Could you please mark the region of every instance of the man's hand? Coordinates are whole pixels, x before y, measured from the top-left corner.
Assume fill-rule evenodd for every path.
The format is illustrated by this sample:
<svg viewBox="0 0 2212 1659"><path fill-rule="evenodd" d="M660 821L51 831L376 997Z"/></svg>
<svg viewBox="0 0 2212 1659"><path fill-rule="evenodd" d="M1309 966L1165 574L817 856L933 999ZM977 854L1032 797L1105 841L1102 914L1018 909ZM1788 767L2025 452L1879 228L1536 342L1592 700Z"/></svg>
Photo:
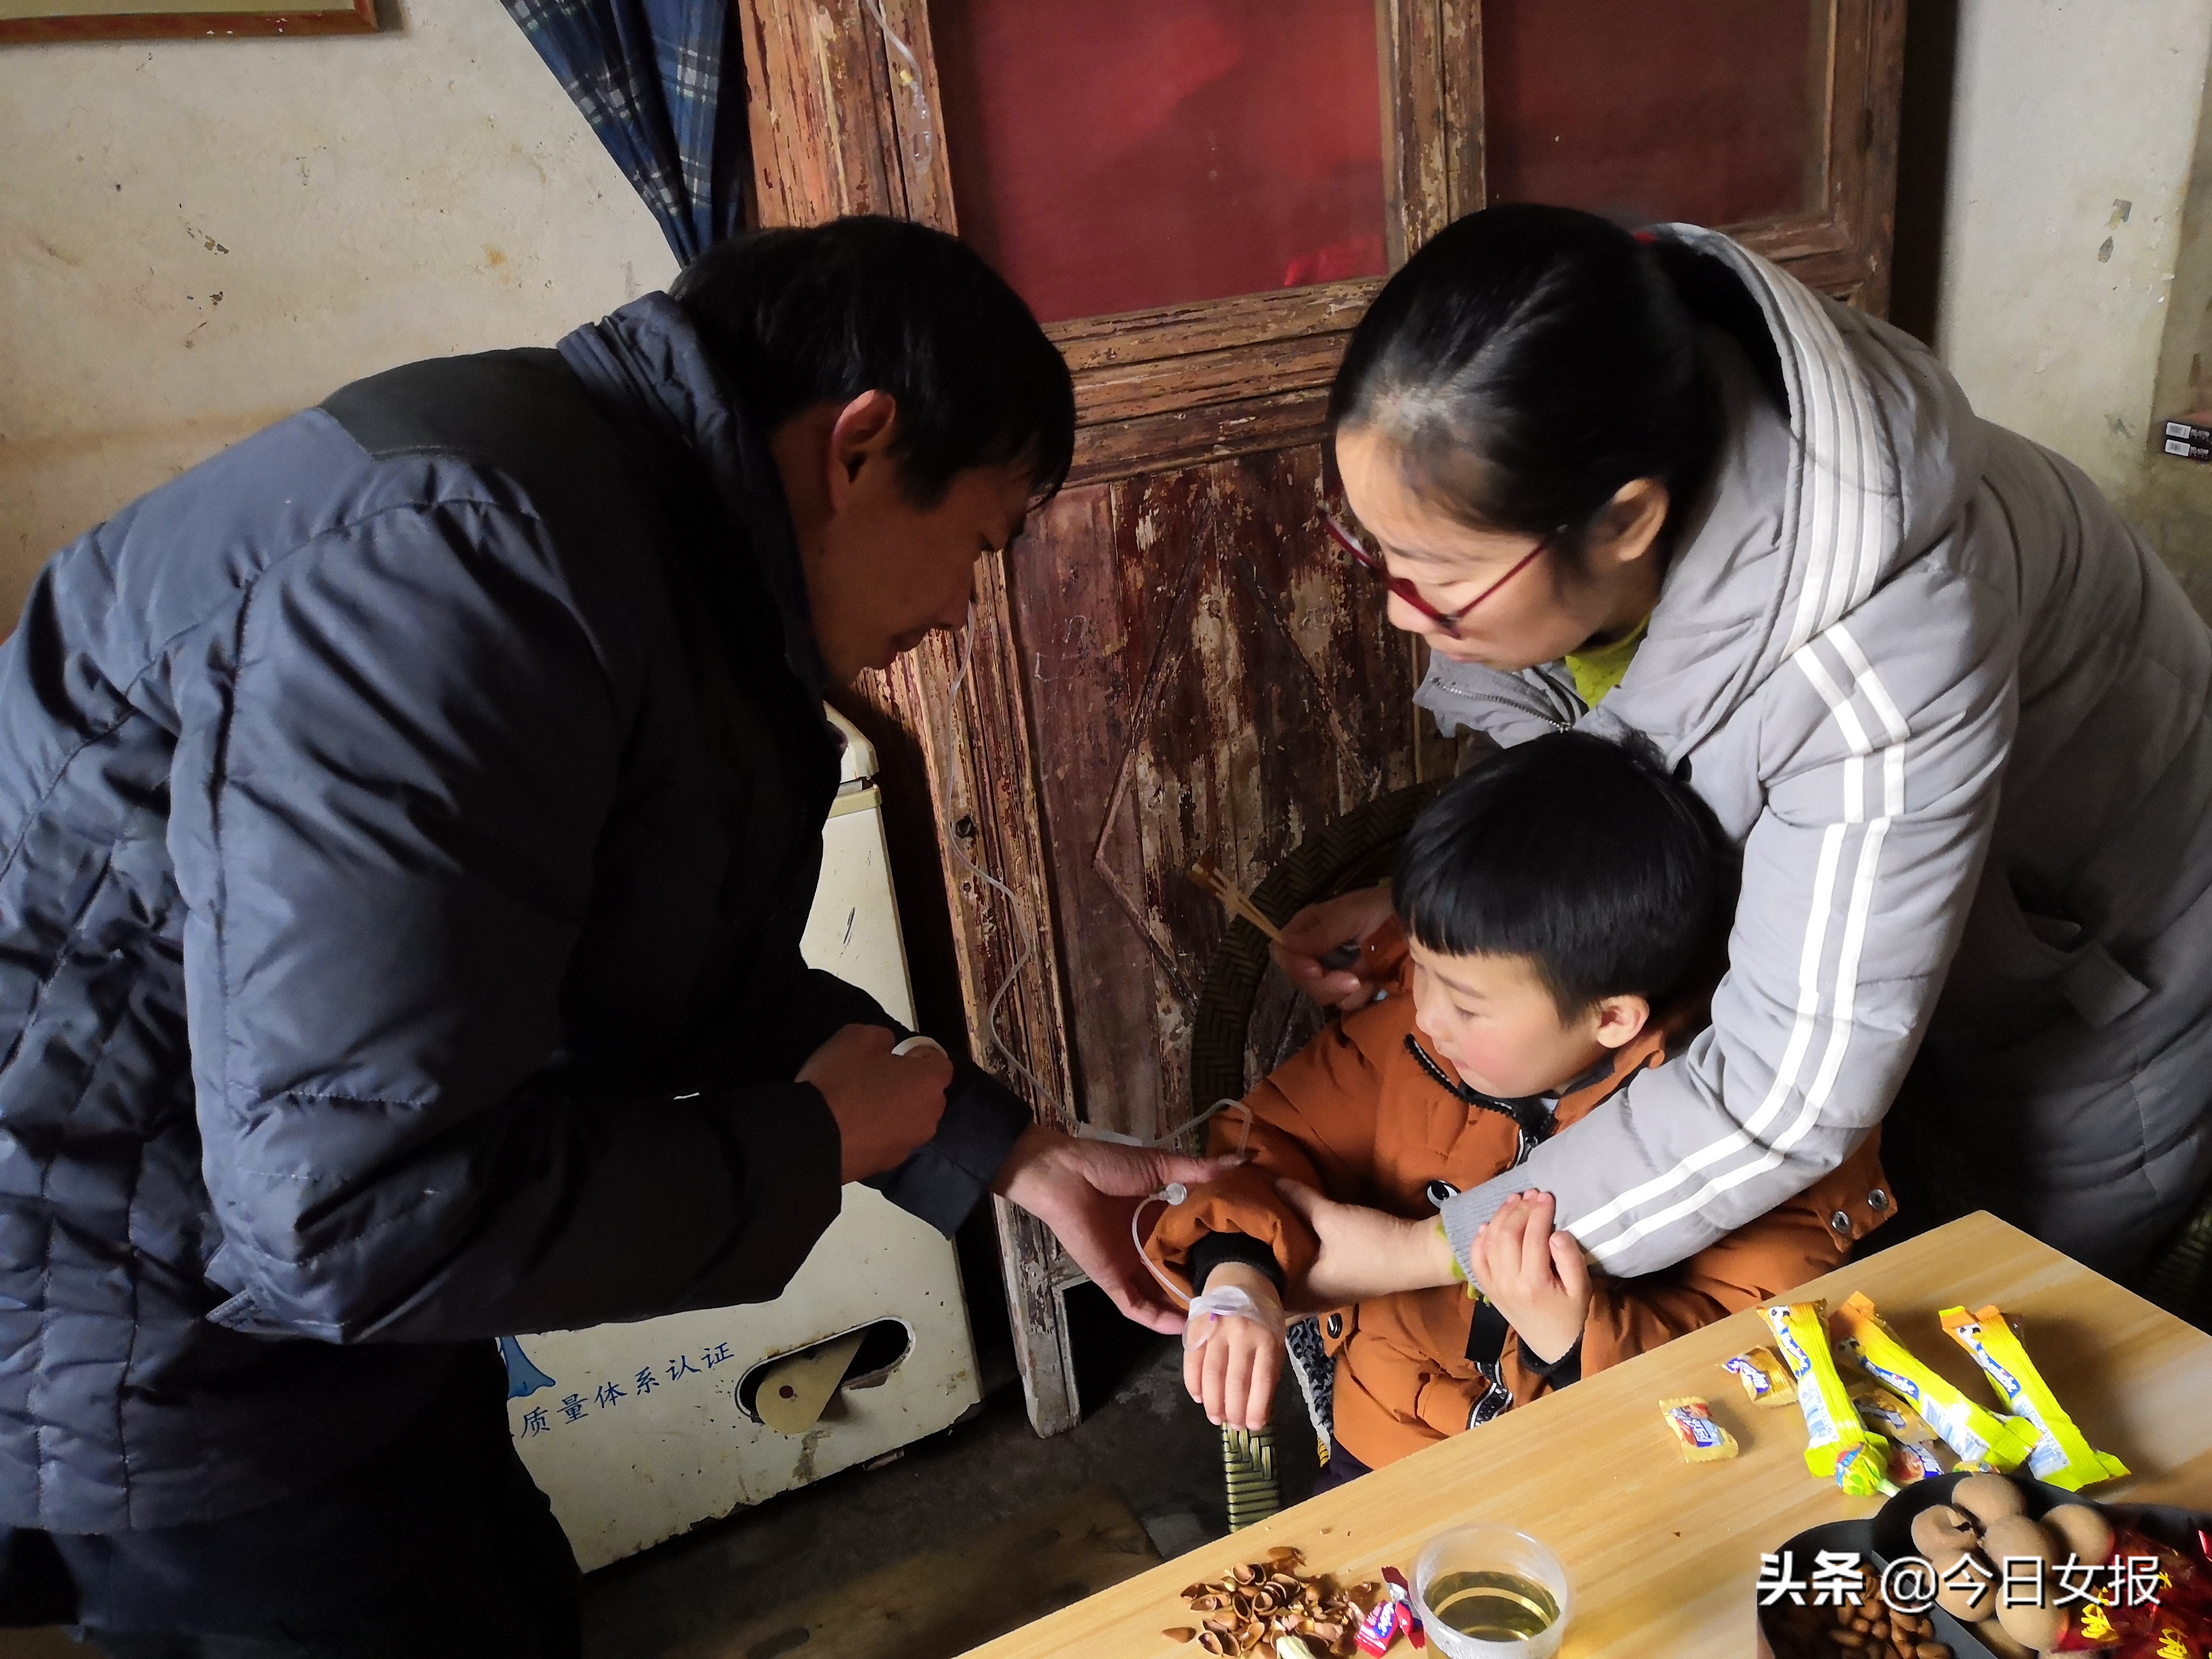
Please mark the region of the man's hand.
<svg viewBox="0 0 2212 1659"><path fill-rule="evenodd" d="M932 1045L895 1057L896 1034L882 1027L858 1024L845 1025L814 1052L798 1073L797 1081L814 1085L823 1096L838 1125L841 1139L841 1180L848 1183L897 1166L935 1133L954 1072L949 1058Z"/></svg>
<svg viewBox="0 0 2212 1659"><path fill-rule="evenodd" d="M1581 1338L1593 1292L1580 1246L1571 1235L1554 1230L1555 1200L1548 1193L1524 1192L1511 1194L1476 1235L1472 1249L1474 1278L1516 1333L1523 1346L1547 1364L1560 1359Z"/></svg>
<svg viewBox="0 0 2212 1659"><path fill-rule="evenodd" d="M1311 1188L1292 1181L1278 1180L1276 1189L1317 1236L1320 1250L1304 1282L1300 1311L1325 1311L1376 1297L1457 1283L1449 1246L1433 1217L1407 1220L1377 1210L1335 1202Z"/></svg>
<svg viewBox="0 0 2212 1659"><path fill-rule="evenodd" d="M1371 937L1394 915L1391 892L1380 886L1358 890L1298 910L1284 927L1280 940L1270 945L1271 956L1293 985L1317 1002L1350 1012L1373 1001L1383 981L1369 975L1366 947ZM1363 947L1358 969L1325 969L1320 957L1346 944Z"/></svg>
<svg viewBox="0 0 2212 1659"><path fill-rule="evenodd" d="M1282 1339L1271 1328L1240 1316L1206 1316L1186 1329L1183 1372L1187 1389L1216 1425L1257 1430L1267 1427L1285 1351ZM1243 1289L1264 1310L1279 1310L1279 1297L1273 1280L1255 1267L1240 1262L1224 1262L1211 1274L1204 1289Z"/></svg>
<svg viewBox="0 0 2212 1659"><path fill-rule="evenodd" d="M1170 1334L1184 1329L1184 1316L1168 1299L1138 1254L1131 1224L1139 1203L1170 1182L1195 1186L1217 1178L1240 1158L1207 1159L1078 1138L1034 1125L1018 1141L994 1182L994 1190L1050 1226L1073 1259L1127 1317L1155 1331Z"/></svg>

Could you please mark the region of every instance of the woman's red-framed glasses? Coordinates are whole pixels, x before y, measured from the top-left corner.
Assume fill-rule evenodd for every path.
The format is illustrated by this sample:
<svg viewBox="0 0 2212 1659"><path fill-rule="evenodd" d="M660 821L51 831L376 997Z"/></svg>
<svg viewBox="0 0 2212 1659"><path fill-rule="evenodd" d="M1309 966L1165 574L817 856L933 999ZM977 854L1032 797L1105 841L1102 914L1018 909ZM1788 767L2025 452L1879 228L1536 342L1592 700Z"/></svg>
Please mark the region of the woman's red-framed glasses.
<svg viewBox="0 0 2212 1659"><path fill-rule="evenodd" d="M1323 512L1323 524L1328 534L1357 564L1380 581L1390 594L1401 599L1438 627L1449 639L1461 639L1459 623L1543 553L1552 543L1549 535L1540 539L1530 551L1464 606L1449 614L1438 610L1425 599L1411 579L1391 575L1382 561L1368 550L1334 514Z"/></svg>

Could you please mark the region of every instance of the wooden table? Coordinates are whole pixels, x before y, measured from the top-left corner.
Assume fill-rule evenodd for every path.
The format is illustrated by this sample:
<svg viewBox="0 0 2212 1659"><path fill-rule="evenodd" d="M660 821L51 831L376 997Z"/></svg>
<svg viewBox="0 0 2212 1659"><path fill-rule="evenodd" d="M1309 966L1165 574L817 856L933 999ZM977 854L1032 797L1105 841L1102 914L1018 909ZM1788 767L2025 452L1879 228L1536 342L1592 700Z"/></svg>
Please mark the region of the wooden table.
<svg viewBox="0 0 2212 1659"><path fill-rule="evenodd" d="M1163 1628L1190 1623L1176 1591L1279 1544L1296 1544L1316 1570L1356 1582L1391 1564L1408 1571L1426 1538L1459 1521L1504 1522L1544 1540L1565 1561L1577 1600L1563 1658L1748 1656L1753 1650L1753 1588L1760 1553L1820 1522L1872 1515L1880 1499L1847 1498L1806 1472L1800 1412L1751 1408L1720 1361L1771 1336L1754 1311L1699 1331L1131 1580L972 1651L974 1659L1174 1659L1196 1652L1163 1639ZM1996 1303L2023 1324L2030 1354L2094 1445L2119 1455L2135 1474L2094 1489L2093 1496L2212 1507L2212 1339L1987 1213L1978 1213L1855 1263L1793 1292L1792 1300L1866 1292L1913 1352L1987 1405L1993 1398L1968 1358L1937 1326L1939 1308ZM1656 1402L1685 1394L1704 1395L1743 1447L1735 1462L1687 1467L1678 1459Z"/></svg>

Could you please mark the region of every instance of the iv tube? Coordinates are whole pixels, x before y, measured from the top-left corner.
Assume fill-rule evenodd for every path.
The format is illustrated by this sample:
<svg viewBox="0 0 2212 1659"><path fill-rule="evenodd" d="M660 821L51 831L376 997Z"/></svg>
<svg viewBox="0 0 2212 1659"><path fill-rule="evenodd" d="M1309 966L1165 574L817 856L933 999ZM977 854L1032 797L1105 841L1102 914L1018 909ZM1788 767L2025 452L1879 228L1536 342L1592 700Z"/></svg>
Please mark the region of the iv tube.
<svg viewBox="0 0 2212 1659"><path fill-rule="evenodd" d="M1040 1104L1053 1100L1049 1091L1005 1040L1000 1024L1000 1006L1036 954L1036 933L1019 896L1007 885L970 858L956 830L945 823L945 842L962 867L1006 901L1021 946L1004 980L987 1002L985 1024L989 1047L1028 1084ZM1074 1133L1081 1137L1152 1149L1168 1146L1224 1109L1235 1109L1244 1113L1244 1129L1237 1150L1242 1152L1249 1140L1252 1119L1249 1109L1241 1099L1224 1098L1186 1122L1149 1141L1079 1123ZM947 701L955 709L972 662L974 625L972 609L963 632L961 663L950 688Z"/></svg>
<svg viewBox="0 0 2212 1659"><path fill-rule="evenodd" d="M1041 1104L1050 1098L1040 1078L1010 1048L998 1023L1000 1005L1036 953L1036 935L1022 902L1012 888L971 860L952 825L945 824L946 843L963 868L1005 900L1021 941L1020 951L986 1006L985 1021L989 1047L1028 1083ZM1235 1109L1243 1114L1243 1133L1239 1136L1238 1152L1247 1148L1253 1121L1249 1104L1237 1098L1222 1098L1184 1124L1148 1141L1078 1123L1077 1136L1152 1149L1165 1146L1224 1110ZM1189 1308L1194 1299L1156 1266L1145 1251L1139 1222L1146 1206L1152 1202L1179 1203L1188 1195L1181 1183L1173 1183L1140 1202L1131 1214L1131 1236L1139 1259L1175 1303ZM950 688L947 702L955 708L972 662L974 625L972 608L963 632L961 663Z"/></svg>
<svg viewBox="0 0 2212 1659"><path fill-rule="evenodd" d="M909 157L918 173L927 174L933 160L934 134L932 113L924 91L921 66L914 52L890 25L880 0L866 0L867 6L886 41L900 62L891 66L891 77L906 89L914 112L914 136Z"/></svg>
<svg viewBox="0 0 2212 1659"><path fill-rule="evenodd" d="M991 1046L1014 1072L1025 1079L1041 1104L1051 1097L1040 1079L1011 1048L1002 1036L999 1022L1000 1006L1036 955L1036 936L1019 898L1006 884L971 860L953 826L945 825L947 845L963 868L1003 897L1011 910L1020 949L999 988L990 998L986 1007L986 1031ZM955 708L971 663L974 638L973 605L963 631L962 660L948 694L948 703Z"/></svg>

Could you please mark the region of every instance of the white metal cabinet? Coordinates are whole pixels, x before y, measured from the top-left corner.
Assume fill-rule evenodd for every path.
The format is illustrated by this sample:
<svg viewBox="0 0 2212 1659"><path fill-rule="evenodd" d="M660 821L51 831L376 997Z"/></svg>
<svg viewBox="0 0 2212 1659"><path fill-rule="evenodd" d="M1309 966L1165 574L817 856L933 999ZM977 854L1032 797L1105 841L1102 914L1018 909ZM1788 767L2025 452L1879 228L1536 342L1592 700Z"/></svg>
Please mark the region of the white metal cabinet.
<svg viewBox="0 0 2212 1659"><path fill-rule="evenodd" d="M586 1571L648 1547L698 1523L870 1459L952 1425L980 1400L972 1337L951 1243L870 1189L847 1187L841 1214L779 1300L580 1331L531 1334L502 1343L511 1372L510 1426L527 1467L545 1491ZM869 990L894 1018L912 1024L912 1000L889 873L872 748L840 719L848 740L843 787L826 829L824 869L803 945L807 960ZM769 1429L739 1407L739 1381L771 1359L885 1319L901 1322L910 1337L907 1352L887 1370L853 1378L811 1430L795 1438Z"/></svg>

